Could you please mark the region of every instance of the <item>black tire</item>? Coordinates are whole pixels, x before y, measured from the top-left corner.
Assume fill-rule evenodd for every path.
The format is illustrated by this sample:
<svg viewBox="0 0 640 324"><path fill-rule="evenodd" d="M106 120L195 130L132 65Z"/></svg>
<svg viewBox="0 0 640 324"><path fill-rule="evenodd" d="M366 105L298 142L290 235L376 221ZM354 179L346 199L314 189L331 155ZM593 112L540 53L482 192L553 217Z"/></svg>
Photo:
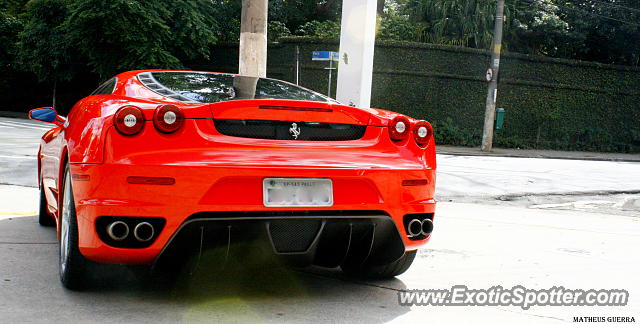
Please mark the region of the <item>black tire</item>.
<svg viewBox="0 0 640 324"><path fill-rule="evenodd" d="M78 227L75 206L69 178L69 167L67 166L65 170L63 181L63 186L61 189L62 194L60 208L60 235L59 262L60 279L64 287L73 290L79 290L85 287L87 278L88 268L91 262L83 257L78 247ZM64 237L63 226L67 226L68 237ZM66 246L66 256L63 255L63 250ZM65 199L69 199L66 204L67 211L65 209ZM65 197L68 193L69 197Z"/></svg>
<svg viewBox="0 0 640 324"><path fill-rule="evenodd" d="M51 227L55 225L56 225L54 218L48 213L47 209L47 203L46 198L44 192L44 188L42 185L40 191L39 212L38 219L40 226Z"/></svg>
<svg viewBox="0 0 640 324"><path fill-rule="evenodd" d="M387 279L392 278L405 272L411 265L417 253L417 250L405 252L405 253L402 257L395 261L384 265L373 265L367 264L357 267L345 265L342 265L341 268L345 273L351 276L373 279Z"/></svg>

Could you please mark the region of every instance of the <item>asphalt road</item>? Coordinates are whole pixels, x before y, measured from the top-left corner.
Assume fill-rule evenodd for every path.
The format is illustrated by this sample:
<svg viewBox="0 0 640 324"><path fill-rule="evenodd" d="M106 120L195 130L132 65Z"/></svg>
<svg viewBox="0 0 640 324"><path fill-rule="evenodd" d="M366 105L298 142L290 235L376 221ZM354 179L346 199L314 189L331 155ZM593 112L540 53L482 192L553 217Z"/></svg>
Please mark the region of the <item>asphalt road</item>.
<svg viewBox="0 0 640 324"><path fill-rule="evenodd" d="M0 118L0 186L0 323L43 322L97 322L149 323L170 322L345 322L368 323L399 322L424 323L547 323L572 322L574 316L633 316L640 322L640 279L637 274L640 263L640 219L637 215L635 185L640 185L640 164L611 162L559 164L553 160L439 156L439 193L442 201L438 206L433 239L420 253L410 270L393 280L377 281L359 281L344 277L336 270L312 269L295 270L260 260L219 273L205 264L193 276L185 276L175 283L142 280L139 274L123 268L107 268L98 275L100 284L85 292L67 291L60 286L57 275L57 248L54 229L40 227L36 220L35 155L42 126L28 121ZM578 289L628 289L630 298L628 306L601 307L535 306L527 310L512 306L399 306L397 292L415 289L447 289L455 285L467 285L471 288L510 287L518 285L533 289L544 289L556 286ZM572 201L558 203L549 193L556 193ZM616 183L630 193L610 195L616 187ZM507 174L497 186L486 179ZM512 197L536 197L536 201ZM507 194L514 199L499 200ZM494 187L495 191L487 192L487 186ZM496 172L490 165L500 165ZM626 181L620 182L622 170Z"/></svg>

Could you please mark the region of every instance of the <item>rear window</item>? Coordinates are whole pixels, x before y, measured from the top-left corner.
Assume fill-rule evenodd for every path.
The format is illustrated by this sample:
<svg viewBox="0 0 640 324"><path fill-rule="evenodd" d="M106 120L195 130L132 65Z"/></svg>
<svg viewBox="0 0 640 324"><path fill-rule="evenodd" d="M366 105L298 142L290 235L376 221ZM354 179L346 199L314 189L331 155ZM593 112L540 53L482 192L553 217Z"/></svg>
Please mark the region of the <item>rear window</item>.
<svg viewBox="0 0 640 324"><path fill-rule="evenodd" d="M164 71L160 72L146 72L138 75L139 80L149 89L164 96L185 102L193 102L212 103L232 100L251 99L287 99L326 102L335 102L334 100L318 93L287 82L272 79L243 76L229 74L194 72L177 72Z"/></svg>
<svg viewBox="0 0 640 324"><path fill-rule="evenodd" d="M91 93L91 95L112 94L115 89L116 81L117 83L117 78L112 78L104 83Z"/></svg>

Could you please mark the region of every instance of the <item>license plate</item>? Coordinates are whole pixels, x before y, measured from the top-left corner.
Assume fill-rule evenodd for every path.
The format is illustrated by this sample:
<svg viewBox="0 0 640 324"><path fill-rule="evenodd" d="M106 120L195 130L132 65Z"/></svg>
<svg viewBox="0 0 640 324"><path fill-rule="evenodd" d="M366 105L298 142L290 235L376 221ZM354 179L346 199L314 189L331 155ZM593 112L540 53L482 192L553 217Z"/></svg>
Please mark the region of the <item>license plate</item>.
<svg viewBox="0 0 640 324"><path fill-rule="evenodd" d="M333 196L332 181L329 179L315 178L265 178L263 181L263 198L264 206L269 207L324 207L333 205Z"/></svg>

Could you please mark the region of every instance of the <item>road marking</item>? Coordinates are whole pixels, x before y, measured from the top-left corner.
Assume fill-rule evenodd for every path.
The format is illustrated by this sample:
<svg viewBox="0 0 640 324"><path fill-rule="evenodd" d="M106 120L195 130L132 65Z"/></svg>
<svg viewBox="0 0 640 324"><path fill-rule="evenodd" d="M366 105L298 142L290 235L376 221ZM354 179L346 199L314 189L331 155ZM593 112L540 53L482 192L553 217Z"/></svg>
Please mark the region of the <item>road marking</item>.
<svg viewBox="0 0 640 324"><path fill-rule="evenodd" d="M49 129L44 128L34 127L29 127L15 126L11 125L13 126L0 125L0 127L11 128L15 129L28 130L36 130L44 132L48 130Z"/></svg>
<svg viewBox="0 0 640 324"><path fill-rule="evenodd" d="M24 212L0 212L0 221L16 218L31 217L39 215L37 214L39 213L31 212L30 213Z"/></svg>
<svg viewBox="0 0 640 324"><path fill-rule="evenodd" d="M5 158L22 159L32 159L36 157L35 155L29 156L14 156L0 155L0 158Z"/></svg>
<svg viewBox="0 0 640 324"><path fill-rule="evenodd" d="M47 127L48 125L32 123L27 122L23 122L8 120L0 120L0 123L7 124L11 124L21 126L25 126L43 127Z"/></svg>
<svg viewBox="0 0 640 324"><path fill-rule="evenodd" d="M0 121L0 125L2 126L19 127L25 128L38 129L47 130L53 128L52 126L39 125L28 123L20 123L8 121Z"/></svg>
<svg viewBox="0 0 640 324"><path fill-rule="evenodd" d="M28 125L42 127L47 127L49 123L39 122L33 122L18 120L14 120L16 119L11 120L3 119L5 120L0 120L0 122L4 123L8 123L20 125Z"/></svg>
<svg viewBox="0 0 640 324"><path fill-rule="evenodd" d="M18 142L4 141L0 141L0 145L28 145L39 144L39 142Z"/></svg>
<svg viewBox="0 0 640 324"><path fill-rule="evenodd" d="M2 241L0 244L6 245L10 245L14 244L18 245L22 244L29 245L36 245L41 244L45 245L54 244L59 244L56 242L8 242Z"/></svg>
<svg viewBox="0 0 640 324"><path fill-rule="evenodd" d="M38 214L35 212L4 212L0 211L0 215L9 215L26 216L35 216Z"/></svg>

